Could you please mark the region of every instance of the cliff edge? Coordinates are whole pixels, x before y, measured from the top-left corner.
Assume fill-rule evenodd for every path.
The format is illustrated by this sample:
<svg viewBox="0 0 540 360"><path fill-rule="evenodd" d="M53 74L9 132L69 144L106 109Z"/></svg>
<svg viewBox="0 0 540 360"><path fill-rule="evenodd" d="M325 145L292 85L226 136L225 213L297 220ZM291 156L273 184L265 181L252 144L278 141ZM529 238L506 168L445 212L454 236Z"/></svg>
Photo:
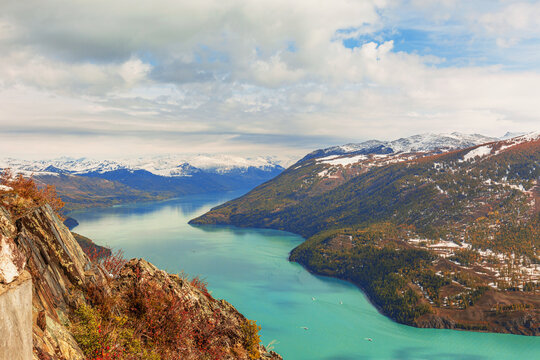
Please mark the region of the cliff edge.
<svg viewBox="0 0 540 360"><path fill-rule="evenodd" d="M3 302L1 323L5 323L18 312L25 312L26 320L21 320L19 326L26 329L29 339L31 352L18 358L11 352L10 359L60 359L216 359L282 359L279 355L260 346L257 324L248 320L226 301L214 299L207 290L205 284L196 278L191 280L166 273L141 258L128 261L116 274L111 274L105 267L90 260L71 233L50 206L37 204L17 213L11 211L9 204L20 196L0 197L0 289L4 291L21 281L27 285L28 307L24 309L16 302ZM13 337L3 337L4 343ZM9 351L7 343L1 346Z"/></svg>

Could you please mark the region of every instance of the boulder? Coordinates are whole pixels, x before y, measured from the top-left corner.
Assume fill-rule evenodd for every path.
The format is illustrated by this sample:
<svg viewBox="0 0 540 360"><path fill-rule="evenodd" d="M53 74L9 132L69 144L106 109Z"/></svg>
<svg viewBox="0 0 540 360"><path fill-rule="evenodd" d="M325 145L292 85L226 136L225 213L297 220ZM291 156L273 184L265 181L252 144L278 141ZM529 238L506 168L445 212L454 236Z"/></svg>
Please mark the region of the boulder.
<svg viewBox="0 0 540 360"><path fill-rule="evenodd" d="M24 256L20 251L12 239L1 234L0 235L0 283L4 284L8 284L17 279L24 269L26 264L26 260Z"/></svg>

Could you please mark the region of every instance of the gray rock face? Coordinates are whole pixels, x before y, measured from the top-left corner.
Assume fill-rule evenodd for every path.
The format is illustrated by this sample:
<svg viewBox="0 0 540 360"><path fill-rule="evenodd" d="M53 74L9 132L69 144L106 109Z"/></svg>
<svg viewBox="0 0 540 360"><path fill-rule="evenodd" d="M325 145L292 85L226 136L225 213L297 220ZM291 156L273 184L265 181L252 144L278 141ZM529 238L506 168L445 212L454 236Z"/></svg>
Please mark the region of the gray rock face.
<svg viewBox="0 0 540 360"><path fill-rule="evenodd" d="M44 205L15 220L11 218L9 212L0 206L0 282L11 282L8 286L19 282L23 274L32 279L33 284L28 280L30 307L23 307L16 301L10 301L2 311L10 316L23 313L30 318L30 349L32 353L32 342L35 359L84 359L84 356L66 325L69 313L76 305L77 301L83 301L82 288L91 283L102 284L108 280L104 271L90 262L70 232L49 206ZM21 345L17 337L7 337L1 336L4 341ZM0 359L17 359L14 357L1 357ZM21 269L26 268L29 274Z"/></svg>
<svg viewBox="0 0 540 360"><path fill-rule="evenodd" d="M0 283L7 284L13 282L22 272L26 264L25 256L20 252L12 239L1 234L0 235Z"/></svg>
<svg viewBox="0 0 540 360"><path fill-rule="evenodd" d="M19 250L12 238L15 232L15 228L12 223L10 215L4 208L0 208L0 284L8 284L12 282L21 274L24 269L26 262L24 255Z"/></svg>
<svg viewBox="0 0 540 360"><path fill-rule="evenodd" d="M0 359L19 360L31 360L33 355L32 346L32 283L30 274L24 270L16 279L7 284L0 284Z"/></svg>

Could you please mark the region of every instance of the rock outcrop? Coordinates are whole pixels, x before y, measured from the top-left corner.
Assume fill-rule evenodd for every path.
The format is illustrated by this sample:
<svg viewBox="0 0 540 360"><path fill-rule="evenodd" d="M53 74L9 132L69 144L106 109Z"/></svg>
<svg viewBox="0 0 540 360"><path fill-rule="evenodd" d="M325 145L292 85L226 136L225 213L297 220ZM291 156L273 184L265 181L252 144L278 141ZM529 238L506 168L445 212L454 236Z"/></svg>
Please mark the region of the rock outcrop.
<svg viewBox="0 0 540 360"><path fill-rule="evenodd" d="M190 281L160 270L142 259L133 259L126 264L114 279L103 267L92 262L81 248L72 234L48 205L38 206L15 219L0 203L0 283L0 311L2 322L9 323L18 322L28 329L27 338L15 332L6 337L3 333L11 328L1 328L2 336L0 347L12 351L10 346L33 346L33 359L45 360L60 359L72 360L89 358L74 336L73 323L78 308L94 306L93 300L98 292L115 299L128 301L142 284L151 285L169 295L187 302L191 311L196 311L197 322L209 321L213 327L215 319L211 314L218 314L222 328L215 340L223 347L222 359L254 359L245 348L246 338L244 327L247 321L233 306L223 300L215 300L207 291L200 289ZM282 359L278 354L268 351L256 342L258 359ZM9 300L2 302L2 294L18 282L22 283L21 291L11 296ZM29 295L28 307L18 305L13 296ZM31 359L27 356L12 355L9 359ZM187 341L187 346L196 345Z"/></svg>
<svg viewBox="0 0 540 360"><path fill-rule="evenodd" d="M26 260L24 256L17 246L13 238L16 233L16 229L11 220L10 213L0 206L0 335L0 359L27 360L32 359L32 283L30 274L25 270Z"/></svg>
<svg viewBox="0 0 540 360"><path fill-rule="evenodd" d="M12 281L8 284L0 284L0 359L21 360L28 360L32 359L32 286L31 277L28 272L23 271Z"/></svg>
<svg viewBox="0 0 540 360"><path fill-rule="evenodd" d="M14 281L22 272L26 264L25 258L18 248L13 239L16 230L14 225L12 223L10 214L4 208L0 208L0 284L8 284Z"/></svg>
<svg viewBox="0 0 540 360"><path fill-rule="evenodd" d="M91 263L69 231L62 222L48 205L36 208L17 219L11 219L8 211L0 210L0 221L4 232L8 232L17 250L23 257L33 282L32 311L34 359L85 359L84 355L67 327L72 309L76 306L78 301L84 301L84 290L90 283L101 284L106 284L107 276L102 269Z"/></svg>
<svg viewBox="0 0 540 360"><path fill-rule="evenodd" d="M212 341L220 343L224 351L219 358L232 360L251 359L246 353L244 327L248 320L230 304L224 300L216 300L207 292L205 287L199 288L190 281L177 275L169 274L143 259L132 259L125 265L112 283L111 291L113 295L120 295L120 297L131 297L134 289L138 289L142 285L152 289L166 289L167 293L189 304L191 309L197 314L194 318L210 319L215 322L215 327L212 333ZM264 346L257 344L261 360L282 359L279 355L272 351L267 351ZM194 320L193 327L200 328L200 324L196 324ZM216 314L219 319L216 322Z"/></svg>

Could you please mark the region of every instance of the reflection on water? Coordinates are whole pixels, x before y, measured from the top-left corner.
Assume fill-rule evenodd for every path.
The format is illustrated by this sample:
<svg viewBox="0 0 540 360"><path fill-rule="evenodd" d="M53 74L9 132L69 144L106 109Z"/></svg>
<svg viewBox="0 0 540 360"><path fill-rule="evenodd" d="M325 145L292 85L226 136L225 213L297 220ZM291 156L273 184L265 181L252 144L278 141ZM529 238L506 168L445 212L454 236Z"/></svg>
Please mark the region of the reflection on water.
<svg viewBox="0 0 540 360"><path fill-rule="evenodd" d="M192 196L160 202L135 204L103 209L93 209L70 214L81 223L75 230L99 243L124 249L127 257L143 257L169 272L185 271L192 275L200 275L207 280L214 296L228 300L245 315L262 325L262 341L266 344L273 340L279 341L274 348L287 359L299 360L378 359L533 359L540 351L540 339L522 336L463 332L447 330L418 329L397 324L379 314L360 291L352 285L339 280L313 276L297 264L287 261L289 251L304 240L298 236L280 231L210 226L188 226L188 221L222 202L242 194L237 192Z"/></svg>

